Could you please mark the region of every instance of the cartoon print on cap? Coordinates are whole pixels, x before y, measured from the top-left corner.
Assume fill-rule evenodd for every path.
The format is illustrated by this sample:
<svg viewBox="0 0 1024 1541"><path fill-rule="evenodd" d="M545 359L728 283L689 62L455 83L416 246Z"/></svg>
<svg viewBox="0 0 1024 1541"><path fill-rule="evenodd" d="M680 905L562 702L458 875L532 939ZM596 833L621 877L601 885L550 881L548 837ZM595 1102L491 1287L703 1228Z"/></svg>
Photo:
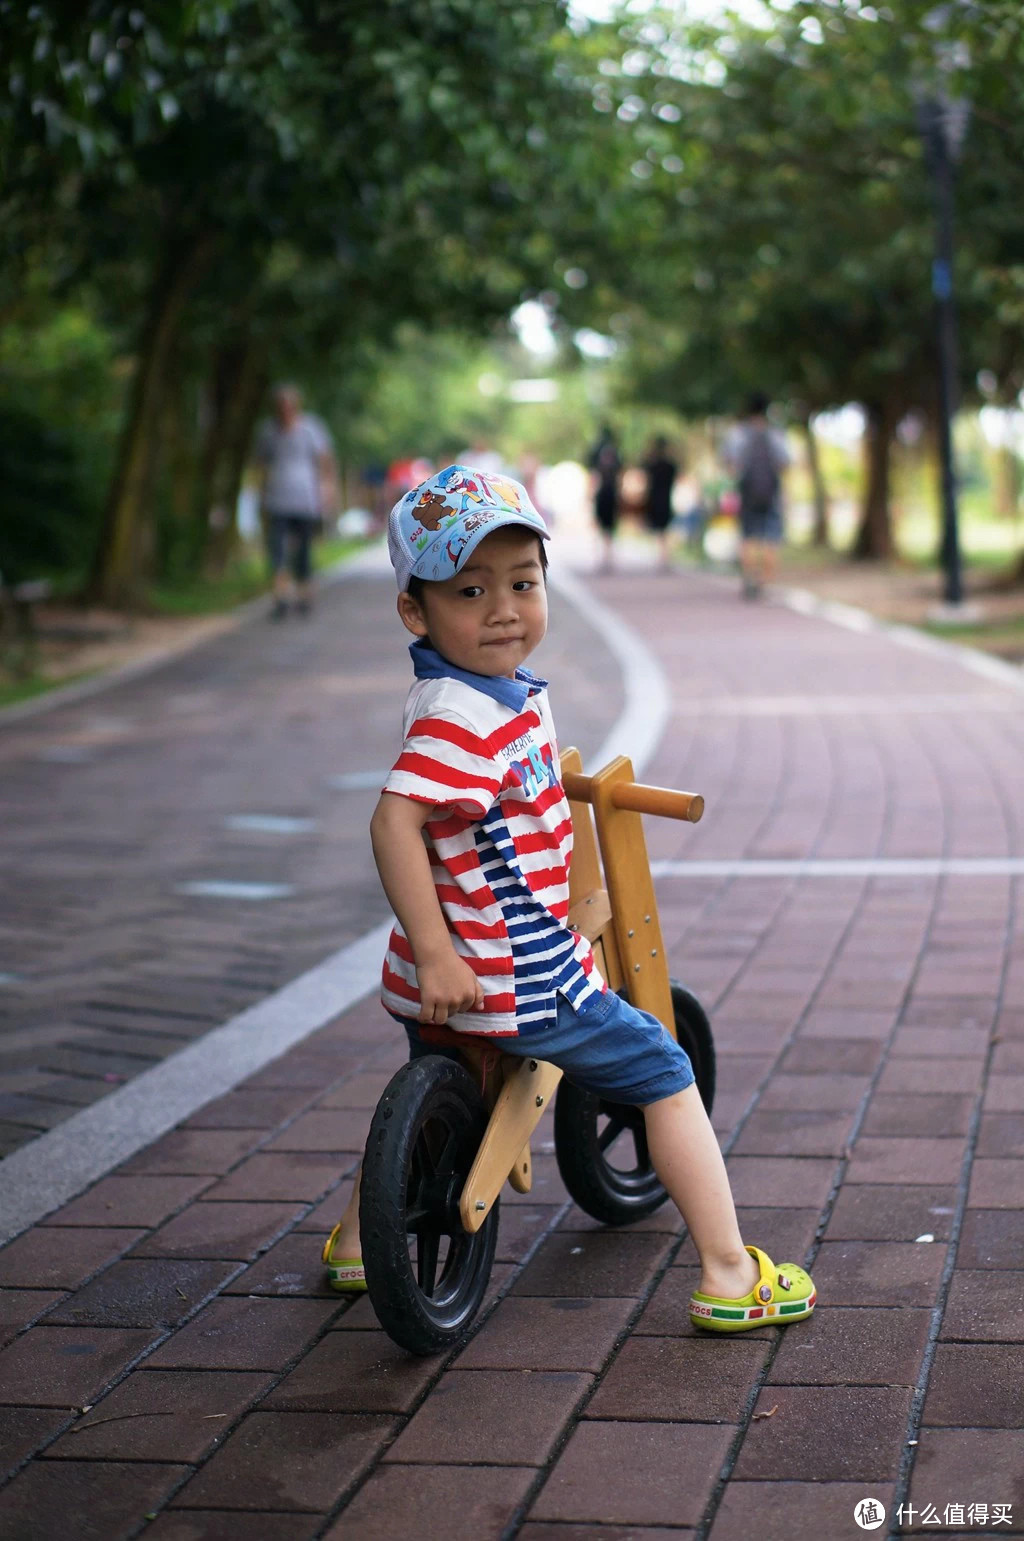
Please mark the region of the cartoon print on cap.
<svg viewBox="0 0 1024 1541"><path fill-rule="evenodd" d="M389 551L400 587L404 589L413 576L441 581L452 576L469 552L490 529L509 524L522 524L535 531L543 540L549 538L547 528L525 489L509 476L481 472L473 466L451 465L406 493L392 509L388 530Z"/></svg>
<svg viewBox="0 0 1024 1541"><path fill-rule="evenodd" d="M492 476L489 480L489 484L506 503L517 510L521 507L520 497L515 485L505 478Z"/></svg>
<svg viewBox="0 0 1024 1541"><path fill-rule="evenodd" d="M467 543L467 535L463 535L457 538L457 543L453 544L452 540L447 541L445 549L447 555L453 566L457 568L459 558L464 550Z"/></svg>
<svg viewBox="0 0 1024 1541"><path fill-rule="evenodd" d="M435 491L426 490L415 505L415 511L422 525L431 532L436 532L440 529L442 518L445 514L450 513L450 506L445 496Z"/></svg>

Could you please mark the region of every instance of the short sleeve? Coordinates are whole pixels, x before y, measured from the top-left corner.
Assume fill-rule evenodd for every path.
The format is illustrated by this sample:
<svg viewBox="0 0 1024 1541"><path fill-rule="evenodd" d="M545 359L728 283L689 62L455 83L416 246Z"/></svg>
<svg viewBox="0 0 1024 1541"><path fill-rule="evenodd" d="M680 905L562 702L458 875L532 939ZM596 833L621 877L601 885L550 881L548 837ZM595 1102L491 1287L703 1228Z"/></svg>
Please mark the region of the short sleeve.
<svg viewBox="0 0 1024 1541"><path fill-rule="evenodd" d="M319 457L332 452L332 441L328 429L321 419L308 414L304 420L311 439L314 454Z"/></svg>
<svg viewBox="0 0 1024 1541"><path fill-rule="evenodd" d="M496 801L501 785L501 770L486 741L459 719L444 711L416 718L408 729L401 754L386 779L383 790L437 806L455 809L473 818L482 818Z"/></svg>

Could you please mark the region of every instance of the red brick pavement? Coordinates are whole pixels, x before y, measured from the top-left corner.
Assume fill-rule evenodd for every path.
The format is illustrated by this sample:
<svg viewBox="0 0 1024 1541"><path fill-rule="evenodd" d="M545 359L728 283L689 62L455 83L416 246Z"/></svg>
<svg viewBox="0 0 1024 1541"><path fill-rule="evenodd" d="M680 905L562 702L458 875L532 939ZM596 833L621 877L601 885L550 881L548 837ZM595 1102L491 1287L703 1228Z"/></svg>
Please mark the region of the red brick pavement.
<svg viewBox="0 0 1024 1541"><path fill-rule="evenodd" d="M904 1530L947 1535L1024 1535L1024 944L1017 878L1005 877L771 877L729 875L661 881L662 920L675 969L710 1005L721 1055L717 1115L746 1234L781 1256L812 1261L824 1302L812 1322L723 1342L692 1333L685 1313L695 1256L666 1211L627 1232L604 1232L566 1201L543 1125L534 1193L506 1202L490 1304L466 1345L445 1359L411 1360L386 1340L364 1298L348 1304L323 1288L317 1244L344 1200L375 1095L403 1054L399 1033L365 1001L0 1252L5 1348L0 1355L1 1533L15 1541L66 1535L182 1541L498 1540L703 1541L824 1541L859 1534L852 1511L864 1499L906 1504ZM600 588L657 650L673 684L673 720L648 777L704 791L709 811L697 829L651 824L651 854L664 858L1020 855L1021 695L873 633L856 635L772 606L740 609L731 589L705 580L629 575Z"/></svg>
<svg viewBox="0 0 1024 1541"><path fill-rule="evenodd" d="M0 1157L19 1147L303 972L387 915L365 834L375 789L336 790L330 778L386 768L394 757L399 705L411 675L390 574L345 580L324 592L311 620L274 628L258 618L145 676L26 719L0 723L0 1035ZM556 597L539 666L564 679L585 650L595 672L556 693L566 741L594 748L622 706L617 671L604 645L572 607ZM290 885L295 892L272 903L190 896L180 885L210 879ZM292 834L229 828L230 816L256 814L309 821Z"/></svg>

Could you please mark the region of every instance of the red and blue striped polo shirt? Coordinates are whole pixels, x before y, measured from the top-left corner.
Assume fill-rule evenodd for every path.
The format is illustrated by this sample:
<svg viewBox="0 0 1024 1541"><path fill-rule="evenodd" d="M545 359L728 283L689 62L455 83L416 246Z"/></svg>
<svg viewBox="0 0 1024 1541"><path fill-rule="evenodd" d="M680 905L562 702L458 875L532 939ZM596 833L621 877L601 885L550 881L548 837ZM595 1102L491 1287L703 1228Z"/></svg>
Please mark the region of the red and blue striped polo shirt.
<svg viewBox="0 0 1024 1541"><path fill-rule="evenodd" d="M570 811L559 777L556 739L544 682L521 668L513 679L482 676L458 670L422 640L410 648L417 677L406 702L402 753L386 779L384 790L435 806L424 828L437 895L455 948L475 972L485 992L481 1009L451 1015L447 1023L458 1031L496 1037L532 1034L554 1023L558 993L575 1006L606 989L587 941L567 925L572 834ZM382 988L383 1005L399 1016L416 1017L421 1006L409 940L396 922L384 962Z"/></svg>

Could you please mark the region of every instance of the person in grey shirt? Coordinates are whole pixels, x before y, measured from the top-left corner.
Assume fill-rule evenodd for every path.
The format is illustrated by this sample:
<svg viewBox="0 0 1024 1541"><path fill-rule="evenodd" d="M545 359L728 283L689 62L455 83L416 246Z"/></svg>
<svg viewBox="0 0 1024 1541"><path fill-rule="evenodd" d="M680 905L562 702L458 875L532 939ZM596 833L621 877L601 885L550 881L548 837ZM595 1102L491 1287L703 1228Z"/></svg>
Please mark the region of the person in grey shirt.
<svg viewBox="0 0 1024 1541"><path fill-rule="evenodd" d="M765 583L773 581L777 573L778 551L783 535L782 496L782 476L790 460L784 437L768 423L769 399L762 392L750 397L745 418L728 436L722 450L722 460L734 475L739 496L740 558L744 598L756 599Z"/></svg>
<svg viewBox="0 0 1024 1541"><path fill-rule="evenodd" d="M336 500L336 466L330 434L317 417L302 411L301 393L293 385L280 385L273 393L273 417L262 424L257 434L254 458L262 473L261 505L266 521L274 600L272 619L284 618L293 589L298 613L307 614L311 604L311 543L323 517L334 511Z"/></svg>

